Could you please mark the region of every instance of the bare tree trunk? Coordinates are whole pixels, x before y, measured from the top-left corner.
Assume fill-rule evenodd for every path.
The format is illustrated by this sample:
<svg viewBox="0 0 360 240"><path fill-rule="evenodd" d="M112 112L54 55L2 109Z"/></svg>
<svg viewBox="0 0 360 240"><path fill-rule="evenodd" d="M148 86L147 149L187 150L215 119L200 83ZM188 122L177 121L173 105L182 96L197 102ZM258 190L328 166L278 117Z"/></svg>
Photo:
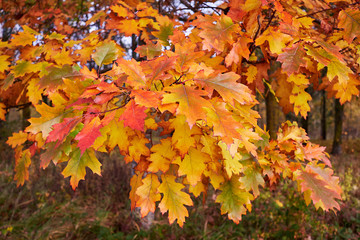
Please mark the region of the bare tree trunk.
<svg viewBox="0 0 360 240"><path fill-rule="evenodd" d="M326 114L326 95L325 90L322 90L321 103L321 138L322 140L326 140L327 134Z"/></svg>
<svg viewBox="0 0 360 240"><path fill-rule="evenodd" d="M31 118L31 111L30 106L25 106L22 110L22 127L23 131L27 126L31 125L30 124L28 120L29 119Z"/></svg>
<svg viewBox="0 0 360 240"><path fill-rule="evenodd" d="M309 111L307 118L302 117L300 121L301 127L308 133L309 120L310 116L310 112Z"/></svg>
<svg viewBox="0 0 360 240"><path fill-rule="evenodd" d="M342 139L342 129L343 121L344 105L341 105L339 100L337 99L335 99L334 108L335 112L334 121L334 136L332 150L331 154L336 155L342 154L341 153L342 151L341 147Z"/></svg>

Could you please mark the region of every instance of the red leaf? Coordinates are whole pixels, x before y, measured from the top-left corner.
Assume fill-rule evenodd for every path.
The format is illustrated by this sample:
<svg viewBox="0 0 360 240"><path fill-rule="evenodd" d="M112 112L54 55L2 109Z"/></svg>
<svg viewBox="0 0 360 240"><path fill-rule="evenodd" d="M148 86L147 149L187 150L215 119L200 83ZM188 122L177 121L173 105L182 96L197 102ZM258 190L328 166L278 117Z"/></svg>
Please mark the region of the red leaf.
<svg viewBox="0 0 360 240"><path fill-rule="evenodd" d="M80 149L82 155L86 150L86 149L90 147L99 136L101 136L101 132L99 131L102 126L99 117L95 117L87 124L84 127L75 138L75 140L78 140L78 146Z"/></svg>
<svg viewBox="0 0 360 240"><path fill-rule="evenodd" d="M60 144L66 137L73 128L79 123L81 119L77 117L74 118L67 118L63 119L63 122L56 124L53 125L53 129L49 134L49 135L46 140L47 144L49 142L54 142L58 139Z"/></svg>
<svg viewBox="0 0 360 240"><path fill-rule="evenodd" d="M128 103L124 112L119 119L124 121L124 126L126 127L127 126L133 129L143 131L144 129L144 121L147 115L145 112L146 108L135 104L135 101L132 101Z"/></svg>

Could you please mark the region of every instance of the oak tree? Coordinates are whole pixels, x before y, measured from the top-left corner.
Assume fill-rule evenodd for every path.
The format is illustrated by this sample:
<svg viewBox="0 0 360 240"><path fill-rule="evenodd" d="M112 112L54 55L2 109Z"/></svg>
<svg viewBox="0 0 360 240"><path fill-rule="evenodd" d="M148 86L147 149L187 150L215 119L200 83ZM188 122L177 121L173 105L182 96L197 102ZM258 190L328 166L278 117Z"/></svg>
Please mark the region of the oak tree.
<svg viewBox="0 0 360 240"><path fill-rule="evenodd" d="M29 178L28 168L34 155L40 154L41 167L46 168L51 162L61 167L65 178L69 177L73 190L85 176L87 167L101 176L101 165L95 152L110 152L117 148L127 162L136 161L135 174L131 180L131 208L140 207L142 217L158 208L163 213L168 213L169 223L176 221L181 227L188 215L187 206L193 206L193 198L206 194L210 187L218 191L215 200L221 208L221 212L235 222L239 222L242 215L251 210L252 203L266 183L273 185L286 178L296 182L308 205L312 202L316 208L335 211L340 208L337 199L341 199L341 191L325 148L310 142L306 132L295 123L285 122L272 138L266 128L258 125L259 113L253 109L262 98L269 96L279 103L285 113L292 112L305 118L310 110L311 97L306 90L311 86L316 90L325 90L329 96L334 96L343 104L359 93L360 35L360 10L357 1L316 0L292 1L266 0L232 0L216 5L215 1L119 1L103 7L88 7L87 11L97 9L86 22L81 20L79 28L88 30L82 34L72 37L77 28L60 14L51 16L55 24L47 31L25 24L7 41L1 42L0 86L2 90L21 83L21 92L35 109L39 116L29 119L30 124L25 130L13 134L6 142L15 149L15 179L20 186ZM139 43L136 49L127 48L124 42L135 40ZM57 1L49 1L43 11L51 12ZM0 102L0 118L5 120L6 106ZM161 133L161 140L155 141L151 136L154 131ZM43 18L45 13L41 12L38 17ZM212 11L202 11L208 7Z"/></svg>

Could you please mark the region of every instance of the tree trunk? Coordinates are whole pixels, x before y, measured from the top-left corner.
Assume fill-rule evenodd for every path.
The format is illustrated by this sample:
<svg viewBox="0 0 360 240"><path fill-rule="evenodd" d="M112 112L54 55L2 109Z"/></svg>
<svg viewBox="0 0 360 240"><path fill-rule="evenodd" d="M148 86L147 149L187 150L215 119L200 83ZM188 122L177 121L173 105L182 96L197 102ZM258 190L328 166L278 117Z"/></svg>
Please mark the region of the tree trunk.
<svg viewBox="0 0 360 240"><path fill-rule="evenodd" d="M310 116L310 112L309 111L307 118L302 117L300 121L301 126L306 132L307 134L308 132L309 120Z"/></svg>
<svg viewBox="0 0 360 240"><path fill-rule="evenodd" d="M342 150L341 148L342 138L342 129L343 121L344 105L341 105L339 100L337 99L335 99L334 110L335 110L334 123L334 136L332 150L331 154L336 155L337 155L341 154Z"/></svg>
<svg viewBox="0 0 360 240"><path fill-rule="evenodd" d="M322 140L326 140L327 134L327 128L326 119L327 121L326 114L326 94L324 90L322 90L321 103L321 138Z"/></svg>
<svg viewBox="0 0 360 240"><path fill-rule="evenodd" d="M267 90L266 99L265 97L266 109L266 119L267 131L268 129L270 135L270 139L276 139L277 134L277 130L279 119L278 113L277 104L275 97L269 90L267 86L266 85Z"/></svg>
<svg viewBox="0 0 360 240"><path fill-rule="evenodd" d="M31 118L31 111L30 106L25 106L22 110L22 127L23 131L27 126L31 125L30 124L28 120L29 119Z"/></svg>

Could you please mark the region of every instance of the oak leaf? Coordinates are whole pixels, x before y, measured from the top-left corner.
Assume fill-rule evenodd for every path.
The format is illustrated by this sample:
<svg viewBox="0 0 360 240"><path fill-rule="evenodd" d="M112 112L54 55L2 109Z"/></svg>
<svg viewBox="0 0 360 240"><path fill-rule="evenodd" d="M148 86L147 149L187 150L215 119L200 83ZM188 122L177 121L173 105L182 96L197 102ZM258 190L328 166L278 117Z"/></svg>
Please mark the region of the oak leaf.
<svg viewBox="0 0 360 240"><path fill-rule="evenodd" d="M312 200L314 204L317 209L320 207L325 210L331 210L340 209L340 207L336 200L337 199L341 199L341 189L337 187L338 185L338 178L331 176L333 171L328 168L323 169L319 167L313 167L308 165L304 170L300 170L298 179L300 180L301 190L305 195L305 200L308 205Z"/></svg>
<svg viewBox="0 0 360 240"><path fill-rule="evenodd" d="M99 175L101 175L101 164L96 157L93 149L87 149L83 152L80 151L80 149L75 149L71 154L71 155L70 159L65 168L62 172L65 178L70 176L70 183L73 189L75 190L78 185L78 181L85 179L86 171L86 167L88 167L95 173Z"/></svg>
<svg viewBox="0 0 360 240"><path fill-rule="evenodd" d="M156 173L156 172L161 171L164 173L169 169L171 163L175 158L177 155L172 146L172 142L170 138L165 138L167 139L162 139L160 144L153 145L151 149L150 149L152 153L151 154L149 158L150 164L148 168L148 171Z"/></svg>
<svg viewBox="0 0 360 240"><path fill-rule="evenodd" d="M13 133L11 137L10 136L6 142L9 145L13 148L15 148L17 146L21 145L27 141L28 135L28 134L22 131L21 131L17 133ZM1 106L1 102L0 104Z"/></svg>
<svg viewBox="0 0 360 240"><path fill-rule="evenodd" d="M135 103L135 101L131 100L126 106L125 110L118 120L124 120L124 125L136 130L144 131L145 119L147 116L146 112L145 114L146 107L140 106Z"/></svg>
<svg viewBox="0 0 360 240"><path fill-rule="evenodd" d="M76 135L75 140L78 140L78 146L80 149L82 154L90 147L99 136L101 136L100 128L102 127L99 117L94 117L89 123L85 124L82 130Z"/></svg>
<svg viewBox="0 0 360 240"><path fill-rule="evenodd" d="M201 90L197 90L193 87L185 85L180 84L180 85L171 86L164 88L164 92L170 92L163 95L162 104L175 103L180 103L176 111L177 114L182 114L186 116L186 120L191 128L197 120L206 118L205 110L204 107L212 108L210 102L201 96L205 96L209 94L205 91Z"/></svg>
<svg viewBox="0 0 360 240"><path fill-rule="evenodd" d="M344 28L344 38L348 43L352 42L354 38L359 37L360 33L360 11L357 9L350 9L350 8L341 11L338 16L339 21L338 25L340 28Z"/></svg>
<svg viewBox="0 0 360 240"><path fill-rule="evenodd" d="M24 184L26 180L29 180L29 173L28 169L31 163L31 154L29 149L27 149L23 151L21 151L21 146L19 146L18 148L17 146L15 157L15 173L16 171L14 178L17 182L17 186L22 185Z"/></svg>
<svg viewBox="0 0 360 240"><path fill-rule="evenodd" d="M160 188L160 183L156 174L148 174L142 181L142 185L137 188L136 193L139 197L139 198L136 203L136 206L141 208L140 213L141 211L141 216L144 217L150 212L154 212L155 210L155 202L160 201L161 197L160 192L159 194Z"/></svg>
<svg viewBox="0 0 360 240"><path fill-rule="evenodd" d="M234 175L231 179L222 184L220 188L221 192L216 198L216 202L221 203L221 214L228 213L228 218L232 220L238 224L241 219L241 215L246 214L247 209L251 212L251 202L254 198L252 194L248 192L241 188L241 184L238 176Z"/></svg>
<svg viewBox="0 0 360 240"><path fill-rule="evenodd" d="M118 47L115 42L109 41L107 42L105 42L100 45L96 47L95 51L96 52L92 54L92 57L97 65L100 67L103 65L111 64L117 57L118 55Z"/></svg>
<svg viewBox="0 0 360 240"><path fill-rule="evenodd" d="M176 177L171 175L165 174L161 176L162 181L158 189L161 194L162 192L163 197L159 205L160 210L163 214L168 211L168 216L170 224L174 222L177 218L177 222L181 228L185 221L185 217L188 217L188 211L184 205L192 206L193 203L189 195L181 190L185 187L183 184L175 182Z"/></svg>
<svg viewBox="0 0 360 240"><path fill-rule="evenodd" d="M299 72L300 67L301 67L305 66L306 62L304 58L305 54L304 47L300 44L294 44L292 47L283 49L284 53L279 54L279 55L277 60L281 62L282 62L282 69L289 75Z"/></svg>
<svg viewBox="0 0 360 240"><path fill-rule="evenodd" d="M201 179L201 177L206 167L206 164L205 164L208 160L209 156L206 154L192 147L191 147L188 152L185 156L183 160L179 163L179 167L178 172L180 176L182 175L186 175L187 181L193 186L195 186Z"/></svg>
<svg viewBox="0 0 360 240"><path fill-rule="evenodd" d="M241 104L246 104L255 103L254 99L249 88L245 85L237 82L240 76L233 72L227 72L229 73L220 74L216 73L211 75L207 77L201 73L195 76L194 80L199 82L210 88L215 90L221 95L224 100L230 104L234 105L235 104L234 100L238 101Z"/></svg>

